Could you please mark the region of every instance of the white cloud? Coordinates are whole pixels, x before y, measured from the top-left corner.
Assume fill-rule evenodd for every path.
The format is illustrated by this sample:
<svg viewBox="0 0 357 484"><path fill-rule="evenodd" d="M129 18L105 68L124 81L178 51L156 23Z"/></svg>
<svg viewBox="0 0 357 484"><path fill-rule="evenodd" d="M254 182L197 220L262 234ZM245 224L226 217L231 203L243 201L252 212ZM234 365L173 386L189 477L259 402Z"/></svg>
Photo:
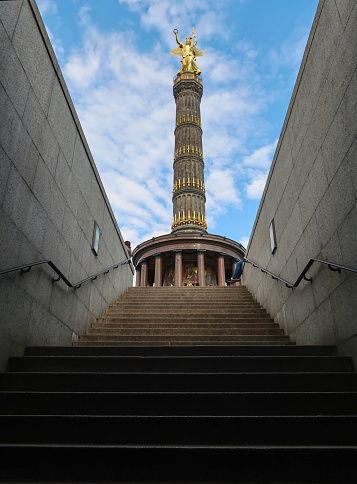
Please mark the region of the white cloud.
<svg viewBox="0 0 357 484"><path fill-rule="evenodd" d="M211 198L216 202L224 202L225 205L233 205L236 207L240 207L242 202L239 191L234 185L234 177L232 171L227 169L223 169L217 170L213 169L208 172L208 176L205 183L208 195Z"/></svg>
<svg viewBox="0 0 357 484"><path fill-rule="evenodd" d="M270 67L271 74L273 77L277 76L278 72L284 68L291 69L295 78L297 70L300 65L306 45L308 37L308 30L304 28L305 29L294 29L284 43L280 46L279 50L270 50L267 55L265 61Z"/></svg>
<svg viewBox="0 0 357 484"><path fill-rule="evenodd" d="M247 246L249 242L249 237L244 236L240 238L239 243L245 248L247 248Z"/></svg>
<svg viewBox="0 0 357 484"><path fill-rule="evenodd" d="M178 27L183 37L190 35L191 23L200 18L205 20L195 26L199 39L209 38L217 5L213 0L186 0L177 5L168 0L119 0L140 14L143 27L160 31L163 43L156 41L142 52L134 45L135 35L113 31L104 33L91 19L91 11L85 6L79 10L79 24L83 39L71 52L63 69L84 131L124 238L131 241L132 247L146 239L170 232L172 213L172 197L175 105L172 94L172 78L180 66L179 58L167 54L174 46L173 27ZM268 169L277 142L269 143L258 149L248 150L247 141L252 135L261 140L261 114L266 108L266 94L262 89L257 60L258 53L249 42L243 41L235 46L236 58L218 50L212 41L204 56L196 61L204 74L204 96L201 107L202 111L203 143L207 195L206 212L208 227L211 232L228 209L242 210L244 195L251 199L259 199L263 190ZM181 25L190 25L189 32L184 31Z"/></svg>
<svg viewBox="0 0 357 484"><path fill-rule="evenodd" d="M268 172L260 172L255 174L250 183L245 185L246 194L247 198L254 200L259 200L261 197L264 190L265 185L267 177Z"/></svg>
<svg viewBox="0 0 357 484"><path fill-rule="evenodd" d="M56 14L57 12L57 5L55 0L37 0L37 4L42 16L46 14Z"/></svg>
<svg viewBox="0 0 357 484"><path fill-rule="evenodd" d="M253 167L263 169L267 169L271 166L272 158L276 148L278 140L276 140L272 143L267 145L260 148L256 150L250 155L244 158L243 163L246 166Z"/></svg>
<svg viewBox="0 0 357 484"><path fill-rule="evenodd" d="M45 23L45 27L55 53L58 58L62 58L64 51L62 44L61 39L57 38L55 38L53 34L49 28Z"/></svg>
<svg viewBox="0 0 357 484"><path fill-rule="evenodd" d="M77 53L73 53L70 57L65 67L65 73L66 75L72 83L76 84L77 87L83 89L87 88L94 79L98 71L100 63L100 59L98 54L92 50L86 52L85 58Z"/></svg>

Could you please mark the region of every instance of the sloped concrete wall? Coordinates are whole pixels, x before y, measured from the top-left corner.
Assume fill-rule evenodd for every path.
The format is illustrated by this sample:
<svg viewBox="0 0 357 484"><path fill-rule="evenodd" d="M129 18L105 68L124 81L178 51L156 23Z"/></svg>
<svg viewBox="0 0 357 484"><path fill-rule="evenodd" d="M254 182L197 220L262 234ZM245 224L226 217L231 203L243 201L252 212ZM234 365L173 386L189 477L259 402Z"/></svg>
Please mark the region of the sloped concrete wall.
<svg viewBox="0 0 357 484"><path fill-rule="evenodd" d="M39 260L51 259L71 283L75 283L128 258L123 240L100 179L35 2L31 0L0 2L0 222L1 237L0 270ZM127 264L83 285L79 290L70 289L62 282L52 282L54 272L47 266L36 267L22 277L19 272L0 276L0 368L4 368L9 355L21 355L26 345L69 345L116 299L132 284L133 274L131 266ZM101 229L98 257L91 251L94 220Z"/></svg>
<svg viewBox="0 0 357 484"><path fill-rule="evenodd" d="M357 138L357 2L353 0L320 0L296 83L250 240L247 253L247 257L288 281L295 282L310 258L314 257L334 262L357 269ZM246 263L244 279L249 289L295 341L300 344L337 344L342 353L352 353L357 360L357 274L332 272L325 266L315 264L309 272L313 279L312 283L304 281L293 291ZM276 251L272 256L268 228L273 218L275 223L277 242Z"/></svg>

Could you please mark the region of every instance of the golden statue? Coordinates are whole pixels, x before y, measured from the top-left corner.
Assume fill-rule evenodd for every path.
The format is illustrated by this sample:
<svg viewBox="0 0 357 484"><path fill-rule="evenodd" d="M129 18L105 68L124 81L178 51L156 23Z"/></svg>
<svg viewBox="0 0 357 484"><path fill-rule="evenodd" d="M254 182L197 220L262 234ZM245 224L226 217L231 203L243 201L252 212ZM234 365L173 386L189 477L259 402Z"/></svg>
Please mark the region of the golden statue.
<svg viewBox="0 0 357 484"><path fill-rule="evenodd" d="M191 43L191 38L193 42L195 38L197 44L197 40L193 27L192 29L192 38L190 37L186 38L186 45L185 45L179 41L177 36L178 32L178 28L173 30L179 47L178 47L170 52L171 55L181 55L182 57L181 62L182 66L178 73L179 74L186 71L190 71L195 73L196 75L200 75L201 73L197 66L195 62L197 57L203 56L204 52L196 48L196 44Z"/></svg>

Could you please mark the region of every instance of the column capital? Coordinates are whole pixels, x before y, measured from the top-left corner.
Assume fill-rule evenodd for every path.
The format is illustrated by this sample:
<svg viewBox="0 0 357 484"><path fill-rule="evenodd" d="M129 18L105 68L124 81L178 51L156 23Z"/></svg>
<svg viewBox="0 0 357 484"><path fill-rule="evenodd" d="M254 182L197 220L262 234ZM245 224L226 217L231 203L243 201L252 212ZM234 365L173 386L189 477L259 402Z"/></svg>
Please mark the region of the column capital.
<svg viewBox="0 0 357 484"><path fill-rule="evenodd" d="M225 257L228 255L225 253L219 252L218 255L218 257Z"/></svg>
<svg viewBox="0 0 357 484"><path fill-rule="evenodd" d="M157 257L161 257L162 255L162 253L158 252L160 253L156 253L152 255L152 257L157 258Z"/></svg>
<svg viewBox="0 0 357 484"><path fill-rule="evenodd" d="M181 253L184 251L181 249L174 249L173 252L176 253Z"/></svg>
<svg viewBox="0 0 357 484"><path fill-rule="evenodd" d="M206 252L206 249L197 249L198 254L199 253L203 253Z"/></svg>

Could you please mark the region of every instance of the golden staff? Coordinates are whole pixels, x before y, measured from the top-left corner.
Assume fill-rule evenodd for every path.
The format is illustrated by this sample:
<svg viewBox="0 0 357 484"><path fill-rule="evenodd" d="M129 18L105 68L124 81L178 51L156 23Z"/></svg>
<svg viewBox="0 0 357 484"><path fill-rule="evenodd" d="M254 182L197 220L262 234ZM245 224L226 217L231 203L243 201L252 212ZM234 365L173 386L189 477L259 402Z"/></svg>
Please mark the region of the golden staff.
<svg viewBox="0 0 357 484"><path fill-rule="evenodd" d="M197 38L195 34L194 28L192 28L192 45L196 45L197 43ZM194 40L195 38L195 42L194 44Z"/></svg>

